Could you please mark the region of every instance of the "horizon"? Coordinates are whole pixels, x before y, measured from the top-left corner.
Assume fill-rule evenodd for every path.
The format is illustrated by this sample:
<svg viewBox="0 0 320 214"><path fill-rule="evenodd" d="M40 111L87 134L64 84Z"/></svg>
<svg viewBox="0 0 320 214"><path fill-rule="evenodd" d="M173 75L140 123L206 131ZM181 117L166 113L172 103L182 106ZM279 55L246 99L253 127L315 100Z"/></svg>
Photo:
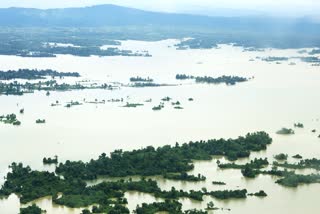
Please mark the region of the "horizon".
<svg viewBox="0 0 320 214"><path fill-rule="evenodd" d="M161 4L156 0L154 4L143 0L138 1L134 3L126 0L116 1L118 0L93 0L89 1L85 0L71 0L67 2L60 0L53 2L43 2L38 0L20 1L15 0L13 1L6 0L0 2L0 8L3 9L15 8L38 9L53 9L76 8L81 8L106 5L112 5L143 10L145 11L187 14L213 16L264 16L287 17L301 18L304 17L313 17L320 18L317 11L320 10L320 2L316 2L312 0L309 0L305 2L298 0L293 1L283 0L279 3L271 3L266 0L254 3L249 0L241 0L247 4L235 3L235 0L229 0L228 3L220 1L213 3L208 2L208 0L203 0L195 2L194 0L189 0L185 3L182 3L181 0L175 0L174 2L170 2L167 0L161 1Z"/></svg>

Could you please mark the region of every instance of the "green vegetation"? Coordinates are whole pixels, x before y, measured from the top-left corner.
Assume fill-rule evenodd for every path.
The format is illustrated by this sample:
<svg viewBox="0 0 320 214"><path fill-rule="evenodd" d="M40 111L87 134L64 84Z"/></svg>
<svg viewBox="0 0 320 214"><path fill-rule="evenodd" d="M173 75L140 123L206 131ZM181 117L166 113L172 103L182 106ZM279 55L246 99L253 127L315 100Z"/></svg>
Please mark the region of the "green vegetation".
<svg viewBox="0 0 320 214"><path fill-rule="evenodd" d="M267 195L263 190L260 190L259 192L247 194L250 196L264 197L268 196Z"/></svg>
<svg viewBox="0 0 320 214"><path fill-rule="evenodd" d="M244 82L248 81L248 79L243 77L235 76L226 76L224 75L216 78L207 76L202 77L198 76L198 77L186 75L184 74L177 74L176 77L177 81L178 80L195 79L195 82L198 83L218 84L224 83L227 85L234 85L237 83Z"/></svg>
<svg viewBox="0 0 320 214"><path fill-rule="evenodd" d="M193 169L192 160L208 160L212 159L212 155L223 155L232 160L242 157L247 157L250 155L250 151L258 151L265 150L272 140L266 132L255 132L257 133L248 134L244 137L239 137L236 139L230 139L226 140L222 139L216 140L200 141L185 143L181 145L177 144L173 147L168 145L156 149L151 146L143 149L128 151L117 150L111 153L110 158L104 153L96 160L92 160L87 163L80 161L67 161L64 163L60 163L55 172L62 175L66 178L73 177L71 178L94 179L99 175L104 176L118 177L122 176L141 175L145 176L150 175L159 175L167 173L181 173Z"/></svg>
<svg viewBox="0 0 320 214"><path fill-rule="evenodd" d="M11 124L15 126L17 126L21 125L21 123L17 118L15 114L7 114L9 115L4 115L0 116L0 122L2 122L6 124Z"/></svg>
<svg viewBox="0 0 320 214"><path fill-rule="evenodd" d="M179 80L194 79L195 79L195 77L191 75L181 74L176 74L176 79Z"/></svg>
<svg viewBox="0 0 320 214"><path fill-rule="evenodd" d="M84 105L78 101L71 101L64 106L67 108L72 108L70 107L75 106Z"/></svg>
<svg viewBox="0 0 320 214"><path fill-rule="evenodd" d="M44 70L30 69L20 69L18 70L12 70L4 71L0 71L0 80L4 80L21 79L33 80L40 79L45 79L46 76L49 76L53 78L56 77L62 78L63 77L80 77L80 74L76 72L69 73L65 72L59 72L49 69Z"/></svg>
<svg viewBox="0 0 320 214"><path fill-rule="evenodd" d="M144 78L138 76L136 77L132 77L130 78L130 82L153 82L153 79L149 78L150 77Z"/></svg>
<svg viewBox="0 0 320 214"><path fill-rule="evenodd" d="M47 213L45 212L47 211L43 210L36 205L34 204L32 204L32 205L25 208L20 208L20 214L38 214Z"/></svg>
<svg viewBox="0 0 320 214"><path fill-rule="evenodd" d="M217 185L226 185L226 183L225 182L217 181L212 181L212 184Z"/></svg>
<svg viewBox="0 0 320 214"><path fill-rule="evenodd" d="M194 99L193 98L189 98L188 101L194 101Z"/></svg>
<svg viewBox="0 0 320 214"><path fill-rule="evenodd" d="M167 96L167 97L162 98L161 100L165 102L169 102L172 98L171 98Z"/></svg>
<svg viewBox="0 0 320 214"><path fill-rule="evenodd" d="M37 119L36 122L38 124L42 124L46 123L46 120L44 119L40 120L42 119Z"/></svg>
<svg viewBox="0 0 320 214"><path fill-rule="evenodd" d="M285 135L290 135L295 134L294 130L293 130L289 128L283 128L275 133L278 133L276 134Z"/></svg>
<svg viewBox="0 0 320 214"><path fill-rule="evenodd" d="M20 114L24 114L24 109L20 109L19 113L20 111Z"/></svg>
<svg viewBox="0 0 320 214"><path fill-rule="evenodd" d="M287 61L290 59L287 57L269 57L271 56L265 58L261 58L261 60L268 62L283 61Z"/></svg>
<svg viewBox="0 0 320 214"><path fill-rule="evenodd" d="M152 214L160 212L165 212L175 214L207 214L207 212L206 211L202 211L192 210L182 211L182 204L179 202L175 200L166 200L163 202L155 202L151 204L142 203L142 205L137 207L134 213L139 214Z"/></svg>
<svg viewBox="0 0 320 214"><path fill-rule="evenodd" d="M222 199L220 200L226 199L235 198L233 199L246 198L247 196L247 190L245 189L241 189L243 190L237 190L229 191L231 190L216 191L212 191L207 193L207 195L209 195L218 199Z"/></svg>
<svg viewBox="0 0 320 214"><path fill-rule="evenodd" d="M261 159L254 158L256 159L249 161L251 162L243 165L241 165L233 163L222 164L220 163L219 162L218 167L224 169L228 168L239 169L243 169L249 167L249 168L258 169L265 167L269 165L267 158L264 159L260 158Z"/></svg>
<svg viewBox="0 0 320 214"><path fill-rule="evenodd" d="M213 202L211 200L208 204L207 202L207 206L205 210L216 210L219 209L215 207Z"/></svg>
<svg viewBox="0 0 320 214"><path fill-rule="evenodd" d="M127 101L126 105L125 105L122 107L135 108L139 106L143 106L145 104L135 103L128 103Z"/></svg>
<svg viewBox="0 0 320 214"><path fill-rule="evenodd" d="M167 179L177 180L186 181L196 181L194 182L201 181L205 181L206 179L206 177L200 174L196 175L198 176L190 175L186 174L188 173L182 172L184 173L176 174L165 174L163 177Z"/></svg>
<svg viewBox="0 0 320 214"><path fill-rule="evenodd" d="M292 156L292 158L298 159L302 159L303 157L299 154L295 154L297 155Z"/></svg>
<svg viewBox="0 0 320 214"><path fill-rule="evenodd" d="M304 125L301 123L296 123L295 122L294 127L299 128L304 128Z"/></svg>
<svg viewBox="0 0 320 214"><path fill-rule="evenodd" d="M178 101L170 103L173 105L178 105L182 104Z"/></svg>
<svg viewBox="0 0 320 214"><path fill-rule="evenodd" d="M186 192L182 190L178 191L174 187L169 191L162 191L158 186L157 182L150 179L142 179L138 181L132 181L131 179L127 181L122 180L111 182L103 182L93 186L87 186L85 182L76 178L68 178L64 179L57 175L44 171L32 171L29 167L25 167L21 164L14 163L10 166L12 171L7 174L6 180L0 190L0 196L8 196L13 193L18 194L20 198L21 203L26 203L45 196L52 196L53 202L57 204L75 208L80 207L84 207L95 204L99 205L99 209L104 211L109 210L111 205L117 205L126 204L127 200L123 198L125 191L135 191L152 194L156 197L167 199L177 199L181 197L202 201L204 195L212 196L218 199L243 198L246 198L247 190L228 190L207 192L206 190L202 191L194 191Z"/></svg>
<svg viewBox="0 0 320 214"><path fill-rule="evenodd" d="M113 86L105 84L97 85L99 84L83 85L77 83L73 85L64 83L58 84L56 80L51 80L49 81L40 81L36 83L31 83L27 82L23 84L24 83L19 83L16 81L9 83L0 82L0 96L1 94L8 95L22 95L26 93L34 93L34 91L67 91L74 90L95 89L105 89L112 90Z"/></svg>
<svg viewBox="0 0 320 214"><path fill-rule="evenodd" d="M277 183L284 186L291 187L296 187L300 184L307 184L316 183L320 183L320 175L316 174L305 175L291 174L286 176L285 177L278 180L275 182Z"/></svg>
<svg viewBox="0 0 320 214"><path fill-rule="evenodd" d="M180 110L184 108L180 106L179 106L175 106L174 109L179 109Z"/></svg>
<svg viewBox="0 0 320 214"><path fill-rule="evenodd" d="M275 162L273 163L275 166L287 168L294 169L313 169L320 170L320 160L315 158L310 159L301 160L297 163L295 164L291 164L287 162L281 163Z"/></svg>
<svg viewBox="0 0 320 214"><path fill-rule="evenodd" d="M155 106L151 109L154 111L158 111L162 109L163 107L164 109L164 104L162 103L157 106Z"/></svg>
<svg viewBox="0 0 320 214"><path fill-rule="evenodd" d="M273 157L277 160L278 160L282 161L287 160L288 156L287 154L281 153L276 155Z"/></svg>
<svg viewBox="0 0 320 214"><path fill-rule="evenodd" d="M56 156L53 158L48 157L50 158L43 158L43 164L58 164L58 157Z"/></svg>

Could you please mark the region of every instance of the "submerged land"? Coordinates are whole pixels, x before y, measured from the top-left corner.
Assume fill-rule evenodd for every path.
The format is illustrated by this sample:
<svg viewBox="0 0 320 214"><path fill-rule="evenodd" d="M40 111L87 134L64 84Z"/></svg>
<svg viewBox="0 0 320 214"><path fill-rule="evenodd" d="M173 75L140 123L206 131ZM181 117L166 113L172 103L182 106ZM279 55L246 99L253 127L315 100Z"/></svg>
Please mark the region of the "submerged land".
<svg viewBox="0 0 320 214"><path fill-rule="evenodd" d="M307 19L280 19L269 17L213 17L151 12L109 5L95 7L46 10L20 8L0 9L0 58L3 62L0 66L0 125L1 145L4 152L0 159L0 209L8 213L87 213L187 213L191 214L220 213L312 212L320 206L314 201L320 185L319 134L319 73L317 69L320 63L319 23Z"/></svg>

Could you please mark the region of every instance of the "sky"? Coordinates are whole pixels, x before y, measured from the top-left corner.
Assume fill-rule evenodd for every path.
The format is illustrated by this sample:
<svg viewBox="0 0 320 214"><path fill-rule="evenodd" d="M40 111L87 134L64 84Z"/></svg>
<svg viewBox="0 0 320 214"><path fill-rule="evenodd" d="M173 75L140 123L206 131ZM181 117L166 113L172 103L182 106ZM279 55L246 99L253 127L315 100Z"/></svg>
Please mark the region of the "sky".
<svg viewBox="0 0 320 214"><path fill-rule="evenodd" d="M295 16L311 16L320 14L320 0L0 0L0 7L6 8L7 7L21 7L44 8L78 7L102 4L113 4L138 8L141 9L156 11L175 12L205 13L210 15L210 11L216 11L219 9L224 9L241 10L249 13L255 11L269 14Z"/></svg>

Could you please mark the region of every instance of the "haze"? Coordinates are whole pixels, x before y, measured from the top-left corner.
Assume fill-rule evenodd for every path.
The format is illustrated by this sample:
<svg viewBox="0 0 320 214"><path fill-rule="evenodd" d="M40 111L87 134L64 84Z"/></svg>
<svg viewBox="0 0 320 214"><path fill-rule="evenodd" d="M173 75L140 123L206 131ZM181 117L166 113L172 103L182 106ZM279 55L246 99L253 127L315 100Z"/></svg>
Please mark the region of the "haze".
<svg viewBox="0 0 320 214"><path fill-rule="evenodd" d="M263 14L280 16L318 16L318 12L320 9L320 1L314 0L279 0L277 1L265 0L201 0L138 0L134 1L130 0L58 0L53 1L33 0L2 0L0 3L0 7L21 7L44 8L53 8L76 7L88 6L100 4L113 4L137 8L147 10L171 12L179 12L209 15L261 15Z"/></svg>

